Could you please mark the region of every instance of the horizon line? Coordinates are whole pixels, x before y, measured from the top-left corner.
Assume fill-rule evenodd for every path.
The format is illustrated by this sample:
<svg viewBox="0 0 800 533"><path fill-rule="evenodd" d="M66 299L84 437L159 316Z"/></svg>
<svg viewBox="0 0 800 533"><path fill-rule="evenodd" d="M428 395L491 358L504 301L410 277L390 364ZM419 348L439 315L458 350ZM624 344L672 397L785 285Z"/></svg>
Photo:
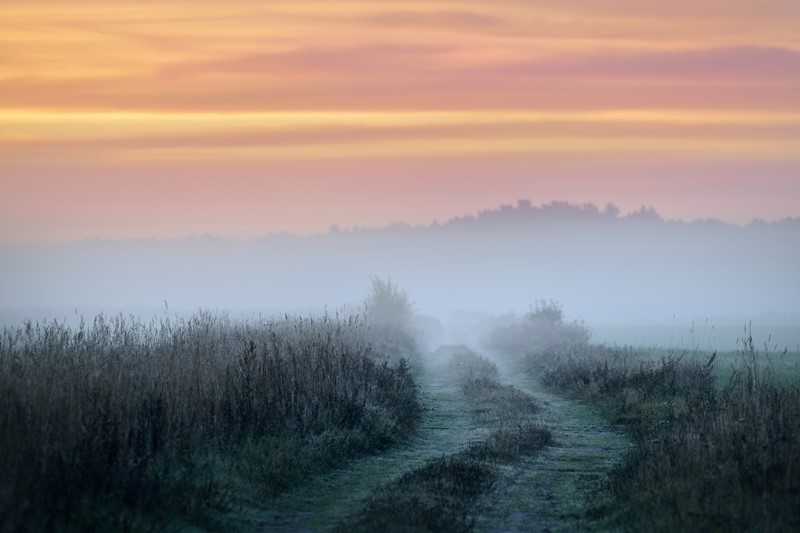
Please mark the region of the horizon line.
<svg viewBox="0 0 800 533"><path fill-rule="evenodd" d="M31 243L0 242L1 248L54 248L85 244L149 242L170 242L209 239L238 243L251 243L261 240L272 238L308 239L343 234L354 234L397 229L420 230L439 228L456 223L468 221L477 222L482 217L495 215L508 211L519 212L523 210L542 211L548 208L565 208L574 213L585 212L604 217L608 220L623 221L642 215L657 219L660 223L676 223L685 224L714 223L737 228L744 228L759 224L772 225L796 221L800 221L800 216L789 215L768 219L753 217L743 224L712 216L701 218L664 218L653 205L642 205L638 209L622 212L616 204L609 202L602 206L592 202L579 203L561 200L557 200L536 204L528 199L519 199L513 204L502 203L497 206L450 217L441 222L436 217L427 223L412 223L401 220L393 221L383 225L354 225L342 227L337 223L331 223L327 230L320 230L306 233L286 230L267 232L250 237L239 237L209 232L176 236L159 237L154 235L127 237L89 237L73 240Z"/></svg>

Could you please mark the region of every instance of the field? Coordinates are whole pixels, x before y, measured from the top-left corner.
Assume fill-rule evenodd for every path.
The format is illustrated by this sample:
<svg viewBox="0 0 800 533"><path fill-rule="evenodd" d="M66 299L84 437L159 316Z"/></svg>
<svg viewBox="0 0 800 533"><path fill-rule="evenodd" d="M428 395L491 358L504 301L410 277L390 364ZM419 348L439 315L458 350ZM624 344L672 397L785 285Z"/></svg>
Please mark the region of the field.
<svg viewBox="0 0 800 533"><path fill-rule="evenodd" d="M3 530L50 531L180 530L243 531L505 531L648 530L793 531L800 527L800 387L796 353L766 353L747 337L740 351L728 353L626 348L592 344L585 324L565 321L557 304L543 302L515 322L496 327L479 348L451 344L423 354L409 324L413 313L407 296L389 282L375 279L362 313L298 317L255 317L235 319L219 312L145 323L132 317L100 317L74 328L55 322L5 330L0 343L0 390L4 403L0 418L0 521Z"/></svg>
<svg viewBox="0 0 800 533"><path fill-rule="evenodd" d="M507 348L509 338L531 347L525 352L516 351L518 363L537 376L547 389L596 406L606 418L625 427L635 445L609 473L603 491L610 495L612 504L596 512L621 529L660 531L709 530L790 531L800 528L800 447L800 380L797 373L797 354L759 352L750 336L744 339L742 352L718 358L716 353L645 351L589 345L579 333L583 325L563 323L558 308L545 304L530 313L525 321L509 327L493 340L500 350ZM555 342L533 342L542 338L559 339Z"/></svg>

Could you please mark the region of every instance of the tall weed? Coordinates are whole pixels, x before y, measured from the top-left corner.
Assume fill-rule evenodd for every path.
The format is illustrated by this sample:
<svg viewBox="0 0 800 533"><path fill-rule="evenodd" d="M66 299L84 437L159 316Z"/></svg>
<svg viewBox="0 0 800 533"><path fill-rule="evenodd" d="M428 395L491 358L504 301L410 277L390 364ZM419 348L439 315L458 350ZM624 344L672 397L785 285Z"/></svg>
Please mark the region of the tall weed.
<svg viewBox="0 0 800 533"><path fill-rule="evenodd" d="M132 318L100 316L73 329L57 322L5 329L0 339L0 475L0 522L11 529L115 529L133 527L142 515L162 523L176 517L203 521L210 503L223 507L231 503L225 487L234 478L257 494L275 494L344 459L386 447L414 431L422 410L407 361L381 352L370 339L369 327L357 317L265 318L235 321L222 314L200 313L190 318L147 323Z"/></svg>
<svg viewBox="0 0 800 533"><path fill-rule="evenodd" d="M618 502L623 526L634 531L796 531L800 526L800 412L800 383L774 379L769 366L759 363L760 356L750 336L728 383L718 388L714 355L705 361L674 353L655 361L630 350L591 345L582 348L546 350L529 360L532 369L548 387L606 408L616 419L629 427L637 445L612 473L609 485Z"/></svg>

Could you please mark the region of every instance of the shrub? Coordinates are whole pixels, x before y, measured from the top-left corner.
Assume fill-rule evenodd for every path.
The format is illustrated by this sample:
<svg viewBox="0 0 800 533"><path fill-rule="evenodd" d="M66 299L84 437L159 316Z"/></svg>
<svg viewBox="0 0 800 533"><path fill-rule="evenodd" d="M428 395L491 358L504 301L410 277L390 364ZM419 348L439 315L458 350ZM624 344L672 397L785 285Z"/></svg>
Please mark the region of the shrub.
<svg viewBox="0 0 800 533"><path fill-rule="evenodd" d="M581 322L576 321L570 322L564 322L562 308L554 301L539 301L523 319L497 328L490 333L486 341L487 347L501 354L517 358L535 358L547 350L562 349L560 350L586 346L589 340L590 333L587 327Z"/></svg>
<svg viewBox="0 0 800 533"><path fill-rule="evenodd" d="M370 290L364 302L365 320L370 329L370 339L382 359L395 364L401 359L407 360L415 355L418 351L416 336L412 326L412 319L414 315L413 306L406 292L399 289L390 279L384 280L377 277L372 277Z"/></svg>

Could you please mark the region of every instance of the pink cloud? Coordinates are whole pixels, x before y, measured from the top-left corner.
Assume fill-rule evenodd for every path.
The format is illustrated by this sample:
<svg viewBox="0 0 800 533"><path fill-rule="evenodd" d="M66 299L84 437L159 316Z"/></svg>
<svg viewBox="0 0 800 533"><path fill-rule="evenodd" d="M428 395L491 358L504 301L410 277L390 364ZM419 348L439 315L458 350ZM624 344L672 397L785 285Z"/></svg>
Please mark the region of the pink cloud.
<svg viewBox="0 0 800 533"><path fill-rule="evenodd" d="M247 82L227 76L155 76L150 77L61 80L10 79L4 81L0 97L0 106L46 109L202 111L305 110L374 110L551 109L591 109L614 108L780 110L790 112L800 111L800 79L770 81L764 78L745 78L734 80L678 78L667 79L639 78L605 78L600 76L533 73L529 67L511 66L469 71L438 71L433 69L414 77L401 71L393 72L388 66L379 75L333 76L311 80L307 77L281 75L265 76L248 76Z"/></svg>
<svg viewBox="0 0 800 533"><path fill-rule="evenodd" d="M167 76L195 76L220 73L265 75L276 74L333 74L384 71L395 71L401 68L420 68L433 56L450 51L450 47L441 46L405 45L378 43L344 48L323 48L311 47L276 53L254 53L207 61L200 61L177 63L165 67L161 72Z"/></svg>
<svg viewBox="0 0 800 533"><path fill-rule="evenodd" d="M747 46L682 51L609 55L589 55L539 60L496 67L489 70L500 75L528 75L550 77L569 77L619 79L702 80L787 81L800 81L800 53L786 48Z"/></svg>
<svg viewBox="0 0 800 533"><path fill-rule="evenodd" d="M419 11L405 10L403 11L390 11L364 18L365 22L371 25L394 27L409 27L413 28L428 27L447 29L472 30L493 29L503 25L507 22L500 17L469 11L446 10L442 11Z"/></svg>

